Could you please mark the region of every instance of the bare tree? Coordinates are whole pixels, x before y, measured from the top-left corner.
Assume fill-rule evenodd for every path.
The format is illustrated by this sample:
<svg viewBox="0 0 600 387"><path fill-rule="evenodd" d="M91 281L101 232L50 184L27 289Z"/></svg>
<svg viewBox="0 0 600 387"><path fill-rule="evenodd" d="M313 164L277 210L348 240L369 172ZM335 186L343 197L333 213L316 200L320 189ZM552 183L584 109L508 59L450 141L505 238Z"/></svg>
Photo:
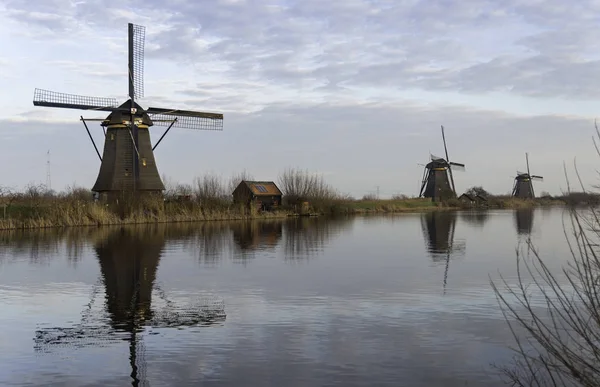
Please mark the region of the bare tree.
<svg viewBox="0 0 600 387"><path fill-rule="evenodd" d="M254 177L248 171L244 170L242 172L235 174L232 175L229 180L228 187L228 193L232 195L233 192L242 181L246 180L250 181L254 179Z"/></svg>

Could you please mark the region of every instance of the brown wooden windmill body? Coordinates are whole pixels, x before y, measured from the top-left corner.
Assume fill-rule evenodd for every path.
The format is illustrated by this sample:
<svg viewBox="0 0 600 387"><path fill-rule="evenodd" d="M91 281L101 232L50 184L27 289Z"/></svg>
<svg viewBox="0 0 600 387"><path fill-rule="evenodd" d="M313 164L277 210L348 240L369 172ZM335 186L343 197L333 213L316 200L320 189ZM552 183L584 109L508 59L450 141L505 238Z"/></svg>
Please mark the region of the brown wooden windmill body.
<svg viewBox="0 0 600 387"><path fill-rule="evenodd" d="M441 129L446 158L443 158L430 155L431 161L425 167L419 197L430 198L435 202L457 197L452 172L453 168L457 170L464 170L465 165L461 163L451 162L449 160L443 125Z"/></svg>
<svg viewBox="0 0 600 387"><path fill-rule="evenodd" d="M544 177L537 175L531 175L529 167L528 155L526 152L526 160L527 172L521 172L517 171L517 175L515 178L512 194L513 197L524 199L531 199L535 198L535 194L533 186L533 181L542 181Z"/></svg>

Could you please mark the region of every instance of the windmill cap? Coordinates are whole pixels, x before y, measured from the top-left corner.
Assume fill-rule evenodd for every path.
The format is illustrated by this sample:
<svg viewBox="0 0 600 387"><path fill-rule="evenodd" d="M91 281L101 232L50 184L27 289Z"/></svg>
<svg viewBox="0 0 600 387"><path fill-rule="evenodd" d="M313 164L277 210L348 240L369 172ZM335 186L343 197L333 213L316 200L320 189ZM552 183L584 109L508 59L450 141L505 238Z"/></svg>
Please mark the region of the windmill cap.
<svg viewBox="0 0 600 387"><path fill-rule="evenodd" d="M118 110L113 112L109 114L105 120L101 125L104 126L121 125L125 123L130 121L131 117L131 111L136 118L141 118L141 125L151 126L153 125L152 121L149 116L142 107L135 102L133 108L131 108L131 103L129 99L118 107L124 110Z"/></svg>

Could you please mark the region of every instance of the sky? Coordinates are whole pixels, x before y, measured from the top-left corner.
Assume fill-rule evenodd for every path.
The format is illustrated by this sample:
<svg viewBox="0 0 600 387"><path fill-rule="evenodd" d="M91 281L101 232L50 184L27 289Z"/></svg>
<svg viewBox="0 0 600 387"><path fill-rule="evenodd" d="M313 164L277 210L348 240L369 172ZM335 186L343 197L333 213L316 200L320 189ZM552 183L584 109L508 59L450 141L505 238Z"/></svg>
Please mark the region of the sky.
<svg viewBox="0 0 600 387"><path fill-rule="evenodd" d="M245 170L258 180L275 180L288 166L318 173L341 192L358 197L378 191L383 198L396 194L418 195L424 167L431 155L444 156L440 127L444 125L450 160L466 164L465 170L454 174L458 193L476 185L498 194L510 193L516 172L525 170L525 152L529 153L531 173L544 176L544 182L535 183L536 192L559 194L567 188L563 162L574 185L575 164L587 189L599 183L596 170L600 160L592 141L600 91L600 62L599 1L523 0L426 0L297 0L130 0L0 0L0 104L0 164L0 186L17 189L46 182L48 158L50 162L51 187L57 191L73 185L91 188L97 178L100 162L79 117L104 118L99 113L32 106L34 88L91 96L127 99L127 22L146 26L143 105L224 113L224 131L198 131L174 127L154 152L160 174L172 181L192 184L194 178L212 172L227 177ZM89 127L101 150L104 136L97 121ZM150 129L154 142L162 135L164 127Z"/></svg>

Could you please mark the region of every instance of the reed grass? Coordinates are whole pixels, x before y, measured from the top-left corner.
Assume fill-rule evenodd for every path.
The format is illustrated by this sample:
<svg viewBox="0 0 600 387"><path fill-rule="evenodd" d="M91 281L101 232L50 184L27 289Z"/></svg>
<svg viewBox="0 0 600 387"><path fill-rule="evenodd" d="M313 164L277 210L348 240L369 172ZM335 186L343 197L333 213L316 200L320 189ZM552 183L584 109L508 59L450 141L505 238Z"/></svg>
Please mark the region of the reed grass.
<svg viewBox="0 0 600 387"><path fill-rule="evenodd" d="M121 200L119 205L109 206L93 201L91 193L88 189L73 186L60 193L50 192L42 185L29 185L20 193L0 186L0 229L22 229L56 227L114 225L219 220L232 220L281 217L298 214L303 202L309 202L309 214L323 215L409 212L422 211L473 208L472 204L455 199L446 200L442 203L434 203L429 199L409 197L399 195L389 199L380 199L368 195L358 200L341 193L328 184L321 175L289 167L279 177L277 183L283 194L283 206L275 212L255 212L233 204L231 193L242 180L251 180L252 176L246 170L227 179L213 173L195 178L192 184L182 184L174 182L167 177L162 177L166 187L163 195L140 202L133 200ZM516 199L509 196L488 195L488 201L482 204L487 208L520 208L540 205L598 203L598 197L573 194L558 198L546 197L533 200ZM473 187L470 191L488 194L482 187Z"/></svg>

